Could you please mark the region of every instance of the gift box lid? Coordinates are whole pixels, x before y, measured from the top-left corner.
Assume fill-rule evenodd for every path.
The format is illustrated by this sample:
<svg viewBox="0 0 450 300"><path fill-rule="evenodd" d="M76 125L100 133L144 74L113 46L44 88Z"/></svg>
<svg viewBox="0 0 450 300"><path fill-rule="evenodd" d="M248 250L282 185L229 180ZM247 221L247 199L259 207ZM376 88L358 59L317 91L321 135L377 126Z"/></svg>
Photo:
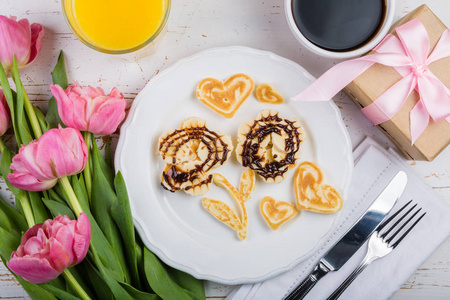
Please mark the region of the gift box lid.
<svg viewBox="0 0 450 300"><path fill-rule="evenodd" d="M450 124L444 120L436 124L430 117L430 122L427 128L420 136L412 146L411 144L410 121L410 112L419 99L418 93L414 90L409 96L399 112L390 120L379 125L379 127L391 140L409 159L424 160L432 161L450 142ZM379 64L375 64L348 85L344 91L361 107L365 107L370 104L375 100L383 93L403 77L393 68ZM437 16L429 9L427 5L422 5L394 24L390 33L396 36L395 28L413 19L418 18L423 24L428 34L430 42L430 54L436 45L442 34L447 28ZM450 56L429 64L429 70L448 88L450 88ZM372 51L367 54L375 53Z"/></svg>

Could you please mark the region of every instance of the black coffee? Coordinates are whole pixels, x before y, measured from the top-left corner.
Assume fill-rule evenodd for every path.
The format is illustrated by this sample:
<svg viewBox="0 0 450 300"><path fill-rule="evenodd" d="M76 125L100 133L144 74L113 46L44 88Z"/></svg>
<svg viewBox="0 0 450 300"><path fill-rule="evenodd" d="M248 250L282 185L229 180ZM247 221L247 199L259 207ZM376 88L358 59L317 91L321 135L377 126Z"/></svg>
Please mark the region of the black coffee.
<svg viewBox="0 0 450 300"><path fill-rule="evenodd" d="M384 19L386 9L385 0L292 0L292 7L294 19L298 28L305 37L314 44L325 49L335 51L348 51L360 47L371 39L379 30Z"/></svg>

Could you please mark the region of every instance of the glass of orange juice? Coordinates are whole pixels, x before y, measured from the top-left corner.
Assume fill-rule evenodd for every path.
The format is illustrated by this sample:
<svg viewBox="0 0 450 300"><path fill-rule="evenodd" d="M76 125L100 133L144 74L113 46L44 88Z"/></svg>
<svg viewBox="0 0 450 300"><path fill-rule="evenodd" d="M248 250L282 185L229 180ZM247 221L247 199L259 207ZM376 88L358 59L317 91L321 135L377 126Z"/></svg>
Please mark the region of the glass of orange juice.
<svg viewBox="0 0 450 300"><path fill-rule="evenodd" d="M131 53L132 57L138 59L153 52L156 44L166 30L166 26L169 15L171 0L62 0L62 7L66 20L74 34L86 45L100 52L111 54L123 54L127 59Z"/></svg>

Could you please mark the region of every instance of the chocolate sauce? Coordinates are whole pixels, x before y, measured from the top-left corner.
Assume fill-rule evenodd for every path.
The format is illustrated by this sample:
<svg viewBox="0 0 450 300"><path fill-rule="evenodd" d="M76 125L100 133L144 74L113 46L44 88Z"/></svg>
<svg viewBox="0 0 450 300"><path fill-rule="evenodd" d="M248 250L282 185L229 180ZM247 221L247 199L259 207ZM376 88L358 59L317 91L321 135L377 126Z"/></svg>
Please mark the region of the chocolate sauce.
<svg viewBox="0 0 450 300"><path fill-rule="evenodd" d="M216 132L210 130L205 127L194 127L192 128L185 128L175 130L160 141L159 148L160 154L164 160L168 154L168 151L175 146L172 154L171 152L173 166L162 174L164 181L170 189L169 190L174 191L179 190L182 183L189 181L192 182L199 177L199 172L207 172L218 164L223 165L228 157L229 150L227 145ZM195 168L186 172L180 172L176 167L176 153L180 150L183 145L192 140L198 140L204 143L208 150L208 154L206 160L195 166ZM208 178L195 186L199 186L203 184L211 182L212 178L212 174ZM187 190L193 188L193 186L189 186L184 189ZM168 189L167 187L163 185L164 188Z"/></svg>
<svg viewBox="0 0 450 300"><path fill-rule="evenodd" d="M272 115L274 116L263 117L259 120L255 120L246 136L246 139L243 144L243 150L241 155L242 159L242 165L245 167L249 167L257 172L261 176L265 178L274 178L282 175L289 170L289 165L295 164L295 155L299 148L301 141L298 131L293 122L281 118L277 115ZM285 140L285 150L287 153L283 160L277 161L270 161L264 165L260 162L265 158L258 155L260 144L266 137L272 133L275 133L281 135L283 130L289 136ZM279 156L274 155L274 159Z"/></svg>

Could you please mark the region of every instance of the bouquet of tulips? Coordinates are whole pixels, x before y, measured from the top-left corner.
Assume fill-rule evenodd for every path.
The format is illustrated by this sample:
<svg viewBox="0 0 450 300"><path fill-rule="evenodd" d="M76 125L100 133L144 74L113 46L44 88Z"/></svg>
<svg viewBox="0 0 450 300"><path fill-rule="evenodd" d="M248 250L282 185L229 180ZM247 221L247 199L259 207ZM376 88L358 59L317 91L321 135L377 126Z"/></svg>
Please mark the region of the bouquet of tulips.
<svg viewBox="0 0 450 300"><path fill-rule="evenodd" d="M0 135L4 134L11 125L19 148L10 150L0 139L0 172L15 198L15 208L0 199L0 258L15 275L32 299L205 299L203 283L189 275L165 265L143 245L136 234L132 219L125 183L120 173L114 174L108 142L105 157L102 157L93 135L109 135L115 132L125 116L126 103L122 94L114 87L108 96L100 88L82 87L77 84L68 85L62 52L52 73L53 83L50 88L53 95L46 115L31 103L19 76L19 69L30 64L39 55L44 28L38 24L30 25L27 19L18 20L0 16L0 127ZM13 82L15 86L15 92L11 87Z"/></svg>

